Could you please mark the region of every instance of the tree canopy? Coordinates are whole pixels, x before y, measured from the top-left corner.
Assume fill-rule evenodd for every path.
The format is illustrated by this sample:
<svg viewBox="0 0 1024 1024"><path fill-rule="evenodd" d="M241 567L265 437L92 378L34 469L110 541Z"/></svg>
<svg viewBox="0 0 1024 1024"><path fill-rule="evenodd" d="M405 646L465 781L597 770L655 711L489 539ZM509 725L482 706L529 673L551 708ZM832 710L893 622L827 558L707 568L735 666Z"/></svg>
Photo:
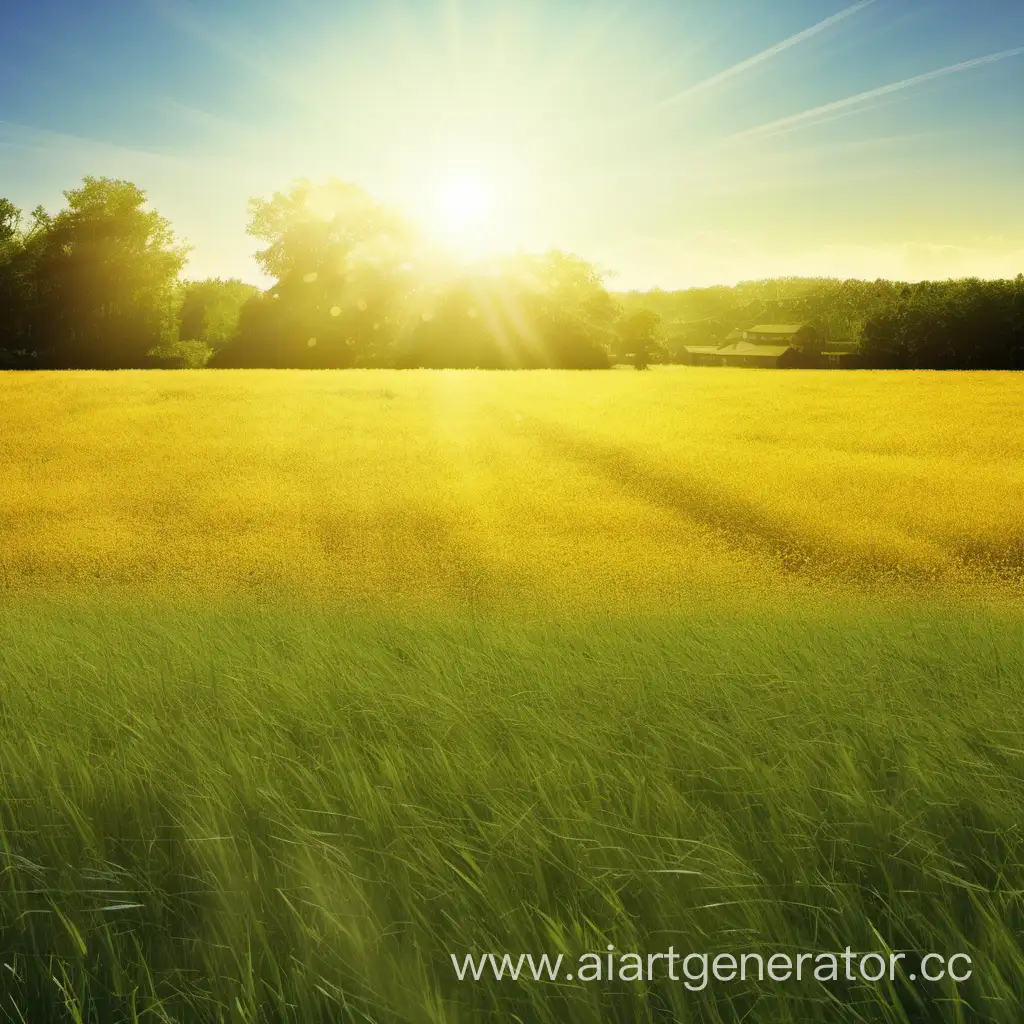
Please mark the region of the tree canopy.
<svg viewBox="0 0 1024 1024"><path fill-rule="evenodd" d="M146 195L134 184L116 179L87 177L80 188L64 192L68 207L53 217L37 218L35 228L25 240L18 272L27 309L27 333L41 365L57 368L144 366L150 349L173 341L175 288L189 249L177 243L169 222L157 212L145 209Z"/></svg>

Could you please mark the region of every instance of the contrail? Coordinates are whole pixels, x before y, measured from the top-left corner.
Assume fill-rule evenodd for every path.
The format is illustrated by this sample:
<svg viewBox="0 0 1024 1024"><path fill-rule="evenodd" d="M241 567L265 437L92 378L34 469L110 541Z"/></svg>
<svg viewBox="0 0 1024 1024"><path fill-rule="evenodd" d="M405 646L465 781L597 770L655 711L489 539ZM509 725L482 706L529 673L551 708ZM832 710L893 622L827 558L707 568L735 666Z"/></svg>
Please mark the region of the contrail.
<svg viewBox="0 0 1024 1024"><path fill-rule="evenodd" d="M780 42L741 62L656 103L651 109L660 110L736 76L753 67L818 34L833 25L849 17L875 2L875 0L860 0L834 15Z"/></svg>
<svg viewBox="0 0 1024 1024"><path fill-rule="evenodd" d="M955 64L885 85L742 131L728 138L738 139L764 135L784 129L816 123L823 116L874 99L958 72L989 64L1008 58L1024 54L1024 47L1018 47Z"/></svg>

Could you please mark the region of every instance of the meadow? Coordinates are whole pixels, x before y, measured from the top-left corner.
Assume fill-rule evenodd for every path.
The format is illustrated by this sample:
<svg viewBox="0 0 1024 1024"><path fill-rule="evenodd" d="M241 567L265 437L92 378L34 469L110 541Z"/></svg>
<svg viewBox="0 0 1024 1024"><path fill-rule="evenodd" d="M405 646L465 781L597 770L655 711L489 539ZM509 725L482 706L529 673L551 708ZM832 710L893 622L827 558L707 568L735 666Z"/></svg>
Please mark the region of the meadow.
<svg viewBox="0 0 1024 1024"><path fill-rule="evenodd" d="M1024 382L1015 374L785 372L668 368L636 372L276 371L0 373L0 1016L21 1021L738 1021L1018 1021L1024 1011L1024 864L1019 831L1024 805L1024 501ZM970 954L975 971L968 982L716 982L694 992L678 981L458 981L449 955L601 952L611 943L619 951L896 951Z"/></svg>

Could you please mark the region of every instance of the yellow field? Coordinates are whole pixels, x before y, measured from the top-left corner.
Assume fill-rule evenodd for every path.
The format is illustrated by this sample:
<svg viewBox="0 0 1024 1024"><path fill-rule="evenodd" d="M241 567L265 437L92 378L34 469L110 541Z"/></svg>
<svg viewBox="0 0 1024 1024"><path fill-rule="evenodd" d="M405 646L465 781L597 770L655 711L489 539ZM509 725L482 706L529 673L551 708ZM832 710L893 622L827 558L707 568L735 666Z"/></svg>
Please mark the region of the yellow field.
<svg viewBox="0 0 1024 1024"><path fill-rule="evenodd" d="M616 608L728 598L757 600L856 591L1011 597L1024 591L1024 379L1012 374L779 372L679 368L649 372L491 372L457 371L2 373L0 377L0 584L6 593L58 595L94 591L163 596L252 593L406 602L442 601Z"/></svg>

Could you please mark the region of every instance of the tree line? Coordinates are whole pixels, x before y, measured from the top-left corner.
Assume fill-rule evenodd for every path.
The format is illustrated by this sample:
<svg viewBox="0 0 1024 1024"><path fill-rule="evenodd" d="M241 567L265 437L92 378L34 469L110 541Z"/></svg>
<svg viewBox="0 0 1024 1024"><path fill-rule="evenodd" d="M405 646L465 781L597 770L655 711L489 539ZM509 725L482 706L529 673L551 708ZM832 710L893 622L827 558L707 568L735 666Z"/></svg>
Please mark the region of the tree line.
<svg viewBox="0 0 1024 1024"><path fill-rule="evenodd" d="M183 366L286 368L396 367L604 368L627 359L641 369L651 362L685 361L687 345L723 344L730 331L760 322L801 322L814 327L821 346L857 351L868 368L1024 369L1024 274L1007 281L900 282L789 278L687 290L611 293L592 264L569 253L516 254L462 266L424 240L415 224L350 183L296 181L288 190L250 201L248 233L261 244L255 259L274 285L264 291L236 279L182 280L189 249L133 182L87 176L79 188L65 192L66 207L52 215L39 206L28 215L0 198L0 367L59 369Z"/></svg>
<svg viewBox="0 0 1024 1024"><path fill-rule="evenodd" d="M647 309L658 315L667 359L684 361L685 346L722 344L731 330L761 323L804 323L814 328L819 349L857 352L861 367L891 369L1024 369L1024 273L1008 280L969 279L904 283L880 279L875 281L802 278L783 278L679 291L633 292L617 297L625 309Z"/></svg>

